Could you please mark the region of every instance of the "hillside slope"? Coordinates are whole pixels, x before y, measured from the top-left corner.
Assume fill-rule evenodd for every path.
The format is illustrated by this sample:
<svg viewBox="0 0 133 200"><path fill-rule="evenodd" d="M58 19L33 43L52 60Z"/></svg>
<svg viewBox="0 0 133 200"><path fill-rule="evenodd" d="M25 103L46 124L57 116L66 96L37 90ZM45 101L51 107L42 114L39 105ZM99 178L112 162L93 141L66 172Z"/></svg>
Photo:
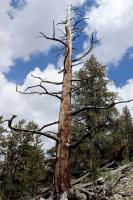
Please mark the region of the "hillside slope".
<svg viewBox="0 0 133 200"><path fill-rule="evenodd" d="M114 189L113 193L114 192L115 193L113 197L110 199L117 200L133 200L133 167L129 168L131 169L126 169L124 173L124 171L122 172L123 174L123 178L121 178L121 179L117 185Z"/></svg>

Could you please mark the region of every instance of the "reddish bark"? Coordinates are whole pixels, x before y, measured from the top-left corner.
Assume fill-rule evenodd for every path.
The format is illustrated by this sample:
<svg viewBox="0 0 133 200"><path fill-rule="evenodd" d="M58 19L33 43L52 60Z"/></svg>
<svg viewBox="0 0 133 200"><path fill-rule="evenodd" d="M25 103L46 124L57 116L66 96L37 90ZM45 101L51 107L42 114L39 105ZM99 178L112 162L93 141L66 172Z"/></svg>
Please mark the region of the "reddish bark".
<svg viewBox="0 0 133 200"><path fill-rule="evenodd" d="M63 81L62 94L62 98L60 110L59 119L58 134L59 142L57 145L57 157L55 165L54 184L54 189L56 194L61 193L67 190L70 186L71 170L70 155L70 151L68 147L67 148L67 144L70 144L71 138L71 98L72 78L72 40L71 31L70 12L70 5L69 8L66 27L67 40L66 43L67 46L66 49L66 53L64 65L64 74Z"/></svg>

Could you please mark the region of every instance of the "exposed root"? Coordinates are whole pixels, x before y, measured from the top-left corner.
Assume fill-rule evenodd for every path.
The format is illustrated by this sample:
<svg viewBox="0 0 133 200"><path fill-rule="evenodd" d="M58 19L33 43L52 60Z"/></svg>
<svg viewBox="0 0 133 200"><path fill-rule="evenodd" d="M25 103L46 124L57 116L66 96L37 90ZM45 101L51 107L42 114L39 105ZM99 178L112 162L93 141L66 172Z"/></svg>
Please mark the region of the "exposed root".
<svg viewBox="0 0 133 200"><path fill-rule="evenodd" d="M65 192L61 195L60 200L68 200L68 196L67 192Z"/></svg>
<svg viewBox="0 0 133 200"><path fill-rule="evenodd" d="M79 188L71 188L68 192L68 196L70 200L72 199L72 200L76 199L74 200L87 200L87 196L82 192L79 190L77 189Z"/></svg>
<svg viewBox="0 0 133 200"><path fill-rule="evenodd" d="M34 200L77 200L108 200L116 193L114 189L125 176L126 171L133 166L133 162L129 164L125 165L118 168L114 170L110 170L109 172L106 172L106 175L111 176L112 179L108 180L107 177L101 177L95 181L95 185L94 186L93 182L88 182L84 183L84 179L86 179L89 175L89 173L78 179L73 181L73 182L70 189L62 194L63 195L58 195L55 197L54 197L52 192L52 188L46 189L43 191L41 195L44 198L34 198ZM122 192L121 196L127 196L127 194L123 193ZM106 167L103 167L104 171L106 171Z"/></svg>

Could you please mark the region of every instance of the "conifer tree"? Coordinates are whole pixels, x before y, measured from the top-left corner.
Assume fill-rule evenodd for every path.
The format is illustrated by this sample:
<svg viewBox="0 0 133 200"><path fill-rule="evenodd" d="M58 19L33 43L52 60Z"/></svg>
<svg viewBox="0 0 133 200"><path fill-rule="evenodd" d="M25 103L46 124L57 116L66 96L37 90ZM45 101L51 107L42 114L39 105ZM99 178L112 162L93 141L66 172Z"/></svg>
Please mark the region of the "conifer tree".
<svg viewBox="0 0 133 200"><path fill-rule="evenodd" d="M9 121L8 119L8 124L9 128L15 131L22 131L25 133L42 135L56 141L56 155L54 159L54 174L53 178L52 199L64 199L64 195L68 196L66 192L70 189L71 185L71 162L70 151L75 147L82 143L86 138L92 136L92 132L99 129L105 125L107 121L107 116L105 117L101 114L101 118L106 120L100 124L98 119L96 120L97 122L92 129L91 119L89 124L87 124L87 134L86 132L78 137L76 141L72 142L71 140L72 136L72 131L71 127L72 117L82 112L94 110L96 111L103 110L108 110L116 104L120 103L124 103L125 101L118 102L114 102L112 98L105 103L99 105L99 97L95 98L96 101L90 101L91 105L78 107L77 110L72 110L72 100L71 102L73 83L82 81L82 79L78 80L73 78L73 67L75 67L90 53L96 43L93 32L89 38L90 43L88 48L84 52L77 56L76 57L74 53L75 47L75 41L83 34L83 30L80 26L82 22L89 18L80 18L79 12L76 17L70 16L73 9L71 5L71 0L69 0L69 4L66 19L59 24L64 26L63 37L57 37L55 25L53 21L53 32L52 36L49 36L44 33L40 32L40 37L43 37L45 39L50 40L59 44L63 46L57 50L59 51L63 50L64 60L63 65L63 69L58 73L63 73L63 79L61 82L51 81L44 79L40 77L32 76L40 82L36 85L29 86L23 91L19 91L17 87L16 90L22 94L31 94L48 95L52 97L57 98L60 102L60 107L59 118L57 121L45 124L40 128L35 131L32 130L15 128L13 125L13 121L16 116L14 114ZM61 91L49 91L46 86L46 84L61 85L62 87ZM47 131L46 128L47 128L58 123L58 130L56 133L52 131ZM95 96L95 93L92 94Z"/></svg>
<svg viewBox="0 0 133 200"><path fill-rule="evenodd" d="M89 169L90 164L95 162L96 163L98 159L102 164L102 159L107 159L108 156L106 151L106 147L105 143L107 143L107 138L105 134L109 132L112 125L113 119L115 115L116 117L118 113L115 108L109 108L111 109L103 110L94 109L92 110L87 110L78 114L73 120L73 136L74 134L73 140L91 129L97 124L107 121L106 122L105 126L100 129L99 128L89 134L89 136L83 144L78 147L78 152L75 157L76 158L74 168L75 170L77 167L77 171L81 170ZM106 77L105 66L98 62L94 56L92 56L79 71L75 73L76 79L82 79L82 81L76 82L74 86L73 101L73 108L77 110L77 107L89 106L100 107L104 107L116 99L116 94L108 90L108 86L110 82ZM79 159L79 167L77 164L77 156ZM91 160L95 158L95 161L91 161Z"/></svg>
<svg viewBox="0 0 133 200"><path fill-rule="evenodd" d="M4 117L0 116L0 158L1 160L4 155L5 155L6 151L6 147L7 143L6 142L6 138L5 133L7 133L7 131L3 126L2 122L3 118Z"/></svg>
<svg viewBox="0 0 133 200"><path fill-rule="evenodd" d="M133 124L131 115L129 110L127 106L126 106L123 108L123 112L121 118L121 132L123 139L127 140L128 148L128 156L130 161L133 160Z"/></svg>
<svg viewBox="0 0 133 200"><path fill-rule="evenodd" d="M37 194L37 186L39 182L43 176L44 168L44 162L43 153L41 148L40 143L41 142L39 136L34 136L30 134L27 134L23 132L18 132L12 131L9 136L8 141L7 149L7 153L5 157L3 169L1 176L1 186L2 200L14 200L18 199L27 200ZM25 121L23 120L16 125L17 129L18 128L26 127L27 129L36 130L38 126L31 122L27 124L29 125L25 125Z"/></svg>

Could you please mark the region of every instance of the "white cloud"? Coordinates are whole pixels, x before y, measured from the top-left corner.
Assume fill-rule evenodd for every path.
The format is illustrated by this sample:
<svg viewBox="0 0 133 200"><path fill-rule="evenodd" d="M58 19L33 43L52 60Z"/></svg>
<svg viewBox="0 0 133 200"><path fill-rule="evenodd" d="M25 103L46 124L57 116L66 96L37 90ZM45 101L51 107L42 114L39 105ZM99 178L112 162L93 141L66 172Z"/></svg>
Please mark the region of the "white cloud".
<svg viewBox="0 0 133 200"><path fill-rule="evenodd" d="M0 114L4 116L4 119L9 118L14 114L18 115L17 121L16 122L20 119L25 119L29 121L32 120L36 122L41 126L41 125L49 123L58 120L59 106L60 100L57 99L53 97L45 95L40 96L38 95L23 95L16 92L16 85L13 83L8 82L5 78L4 75L0 74L0 83L1 87L0 94L1 99L0 108ZM46 79L46 80L57 81L62 81L62 75L59 75L57 69L56 71L55 66L49 64L47 68L43 71L39 71L41 70L39 68L35 68L33 71L28 74L22 86L18 86L19 89L22 90L28 86L33 85L35 85L39 83L38 79L34 79L31 75L32 74L39 76ZM50 91L60 91L60 90L59 86L54 86L52 87L47 84L47 89ZM51 144L46 138L45 141L45 147L49 147ZM51 130L56 127L51 127L52 128Z"/></svg>
<svg viewBox="0 0 133 200"><path fill-rule="evenodd" d="M65 19L68 1L64 0L37 0L28 0L25 6L21 9L14 9L10 4L10 0L5 0L0 2L0 72L6 72L13 63L15 59L20 58L26 60L30 58L30 55L35 54L39 52L47 52L50 47L53 43L52 43L47 40L41 39L36 37L40 31L44 32L49 35L52 33L52 23L55 19L55 23L59 22ZM82 5L86 0L72 0L73 5ZM10 18L9 13L12 15L13 19Z"/></svg>
<svg viewBox="0 0 133 200"><path fill-rule="evenodd" d="M133 79L129 79L125 85L121 87L116 87L115 84L112 84L110 88L110 90L115 92L117 93L119 97L118 101L124 101L122 100L127 101L133 99ZM133 101L129 102L131 103L128 103L124 104L126 103L120 104L119 104L116 106L120 112L121 113L124 106L125 106L126 104L129 109L131 113L131 114L133 118Z"/></svg>
<svg viewBox="0 0 133 200"><path fill-rule="evenodd" d="M65 17L67 4L67 0L36 0L28 0L26 6L21 10L14 10L10 5L8 0L0 1L0 72L6 72L17 58L29 59L31 55L40 52L47 52L51 45L47 40L36 39L39 30L48 34L52 32L52 23L53 19L57 22L61 20ZM96 48L95 51L99 59L107 63L110 62L118 62L129 47L133 46L133 6L133 2L130 0L125 1L121 0L114 1L110 0L96 0L100 7L93 7L89 13L90 19L89 21L91 30L97 30L98 37L102 38L101 45ZM0 83L1 87L0 92L1 101L0 106L0 113L4 115L4 118L9 118L13 114L19 115L18 119L22 119L33 120L41 125L49 122L54 121L58 118L59 106L59 101L54 98L43 96L27 96L16 93L15 88L15 84L10 82L0 73ZM57 81L61 80L61 76L57 72L54 65L49 65L44 71L40 71L38 67L27 75L23 85L18 88L23 89L29 85L37 83L36 79L31 78L30 73L49 79ZM118 88L114 85L113 90L117 92L124 100L132 98L133 88L133 80L129 80L125 86ZM84 0L73 0L74 5L80 5L86 1ZM7 12L11 11L14 18L12 21L8 14ZM133 106L133 103L128 104L130 110ZM46 146L47 148L50 144L47 139L46 141ZM122 109L123 105L119 105L119 109ZM60 65L62 59L61 57L58 64Z"/></svg>
<svg viewBox="0 0 133 200"><path fill-rule="evenodd" d="M0 115L3 115L5 119L9 118L14 114L18 115L15 122L16 122L20 119L25 119L28 121L32 120L36 122L41 126L48 123L58 120L58 118L60 102L59 100L55 98L50 96L28 95L22 95L16 92L16 86L14 83L8 82L4 76L4 75L0 74L0 83L1 87L0 94L1 99L0 108ZM23 85L19 86L18 85L19 90L23 91L26 87L31 85L35 85L39 83L38 79L34 79L31 75L31 74L42 77L44 79L54 81L58 81L56 82L62 81L62 76L63 75L59 74L57 68L56 70L54 65L49 64L47 68L43 71L42 71L38 68L36 68L28 74L25 80ZM117 100L126 100L133 99L133 79L129 79L131 80L128 80L127 84L122 87L116 87L113 83L110 87L110 90L118 93L119 99ZM123 106L127 105L133 117L133 102L126 104L121 104L117 105L117 109L118 108L121 113L122 111ZM54 144L51 141L46 138L44 138L44 147L47 148L52 147L50 146ZM51 86L47 84L47 89L50 91L60 91L61 88L56 86L51 87ZM47 130L50 130L57 131L57 126L54 126Z"/></svg>
<svg viewBox="0 0 133 200"><path fill-rule="evenodd" d="M52 31L52 23L54 18L55 23L59 22L65 19L68 1L64 0L36 0L27 0L25 5L22 9L23 0L19 0L19 9L13 8L10 4L10 0L5 0L0 2L0 83L1 87L0 92L1 101L0 106L0 114L4 116L5 119L10 117L14 114L18 115L18 120L20 119L33 120L41 125L54 121L58 119L59 105L59 100L53 97L43 96L39 96L35 95L33 96L23 95L16 93L15 88L16 87L14 83L8 81L2 73L7 72L14 63L15 59L20 58L26 60L30 59L30 55L35 54L42 52L47 53L52 44L48 41L43 39L38 39L36 37L40 31L44 32L49 35ZM20 89L23 89L29 85L37 84L37 79L31 78L31 73L37 76L45 77L49 80L59 81L62 75L58 75L57 71L53 65L49 65L44 71L40 71L39 68L35 68L33 71L28 74L22 86L19 86ZM86 1L84 0L73 0L71 4L80 6ZM48 86L48 90L55 90L55 87ZM48 140L45 141L46 147L48 147L51 143L47 142ZM61 57L57 65L60 65L62 59Z"/></svg>
<svg viewBox="0 0 133 200"><path fill-rule="evenodd" d="M89 32L96 30L98 38L102 40L100 45L96 47L94 51L96 55L102 62L106 63L113 62L117 64L122 58L122 56L126 53L127 49L133 46L133 1L129 0L119 0L115 1L109 0L96 0L96 4L100 6L93 6L89 13L89 10L87 14L91 18L88 22L89 27L86 32L90 31Z"/></svg>

